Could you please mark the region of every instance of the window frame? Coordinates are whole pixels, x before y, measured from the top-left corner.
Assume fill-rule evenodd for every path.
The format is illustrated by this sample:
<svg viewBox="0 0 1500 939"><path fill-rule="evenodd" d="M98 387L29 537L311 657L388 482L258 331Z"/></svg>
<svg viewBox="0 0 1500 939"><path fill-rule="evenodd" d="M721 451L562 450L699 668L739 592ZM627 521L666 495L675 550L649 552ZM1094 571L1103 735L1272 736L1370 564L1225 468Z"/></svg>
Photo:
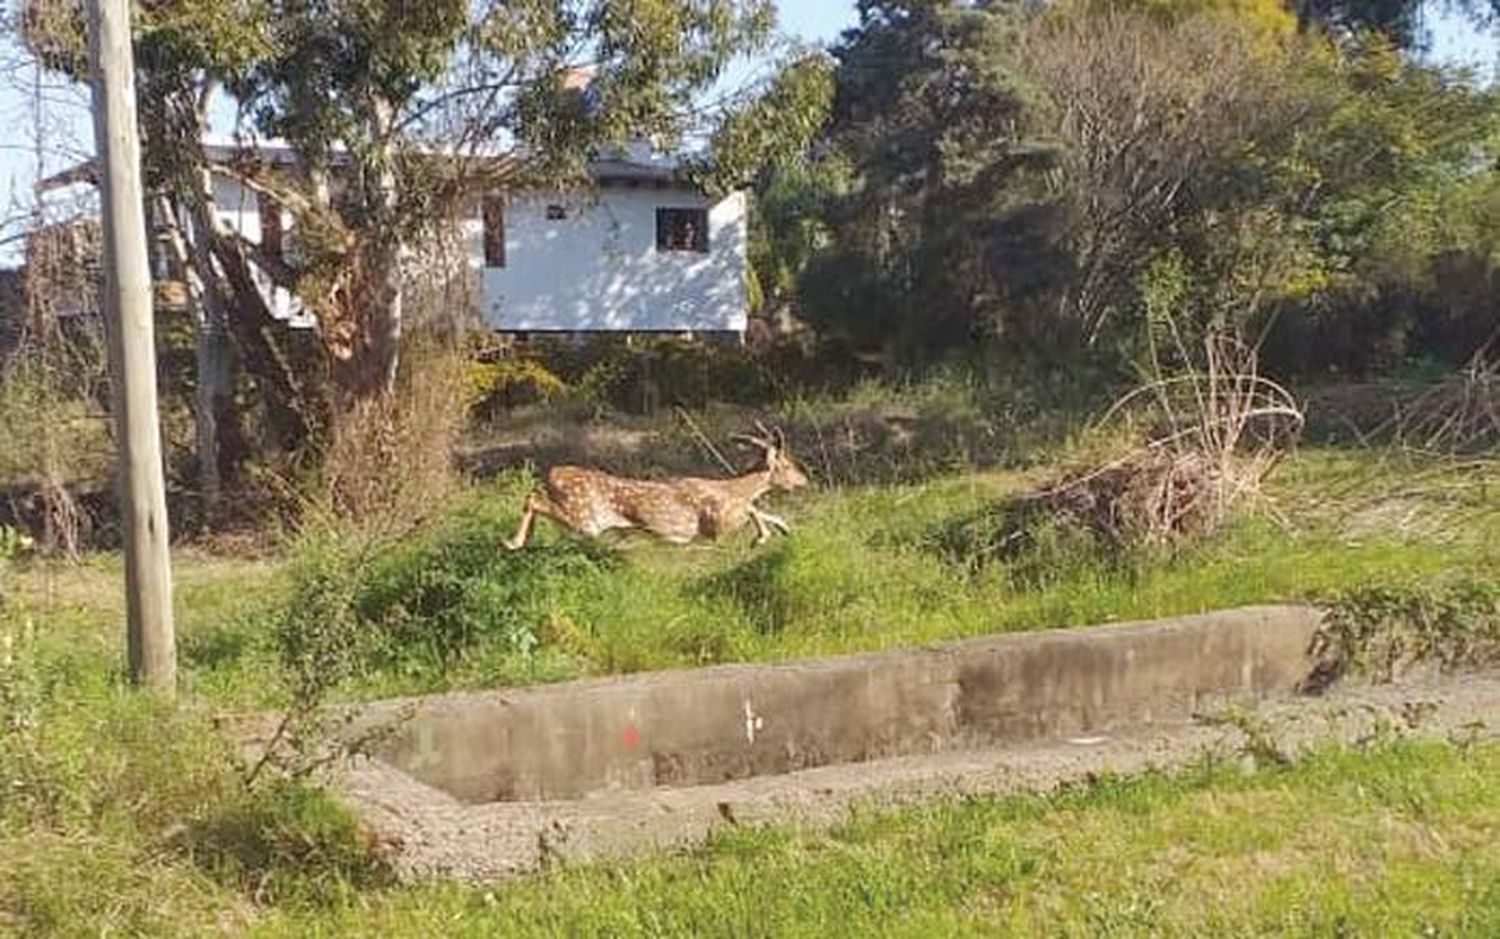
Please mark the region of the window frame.
<svg viewBox="0 0 1500 939"><path fill-rule="evenodd" d="M281 203L265 192L256 192L256 200L258 220L260 233L259 246L266 256L282 261L286 260L286 234Z"/></svg>
<svg viewBox="0 0 1500 939"><path fill-rule="evenodd" d="M657 206L655 211L656 229L656 251L663 253L686 253L709 254L710 248L708 209L704 207L688 206ZM672 236L680 232L677 227L684 221L691 221L694 225L692 244L683 244L681 240Z"/></svg>

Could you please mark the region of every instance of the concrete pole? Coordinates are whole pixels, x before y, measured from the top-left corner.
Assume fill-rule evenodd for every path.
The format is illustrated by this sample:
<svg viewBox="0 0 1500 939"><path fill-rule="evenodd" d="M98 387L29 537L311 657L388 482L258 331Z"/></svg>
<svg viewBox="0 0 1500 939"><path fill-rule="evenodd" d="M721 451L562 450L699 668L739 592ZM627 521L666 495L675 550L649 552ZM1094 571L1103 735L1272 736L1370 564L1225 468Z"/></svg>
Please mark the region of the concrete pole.
<svg viewBox="0 0 1500 939"><path fill-rule="evenodd" d="M104 312L109 344L125 549L128 654L132 676L139 685L169 696L174 691L176 659L172 608L168 526L157 402L153 312L141 172L129 0L88 0L88 14L96 149L99 162L104 244Z"/></svg>

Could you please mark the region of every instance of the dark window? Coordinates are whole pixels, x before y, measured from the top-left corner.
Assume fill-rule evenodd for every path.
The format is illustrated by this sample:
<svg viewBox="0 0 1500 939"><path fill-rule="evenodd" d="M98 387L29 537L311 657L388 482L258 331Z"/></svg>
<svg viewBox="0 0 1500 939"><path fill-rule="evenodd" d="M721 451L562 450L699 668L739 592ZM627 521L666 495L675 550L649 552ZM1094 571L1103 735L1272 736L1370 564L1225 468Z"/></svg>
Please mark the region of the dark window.
<svg viewBox="0 0 1500 939"><path fill-rule="evenodd" d="M265 193L257 193L257 204L261 233L260 244L268 256L279 259L283 258L284 246L281 205Z"/></svg>
<svg viewBox="0 0 1500 939"><path fill-rule="evenodd" d="M549 204L546 209L546 218L551 221L562 220L567 218L566 208L562 205L558 204Z"/></svg>
<svg viewBox="0 0 1500 939"><path fill-rule="evenodd" d="M484 260L485 267L502 268L506 266L504 214L504 201L502 196L488 196L483 201L482 209L483 217Z"/></svg>
<svg viewBox="0 0 1500 939"><path fill-rule="evenodd" d="M657 248L661 251L689 251L703 253L708 252L708 221L706 209L680 208L657 208L656 214Z"/></svg>

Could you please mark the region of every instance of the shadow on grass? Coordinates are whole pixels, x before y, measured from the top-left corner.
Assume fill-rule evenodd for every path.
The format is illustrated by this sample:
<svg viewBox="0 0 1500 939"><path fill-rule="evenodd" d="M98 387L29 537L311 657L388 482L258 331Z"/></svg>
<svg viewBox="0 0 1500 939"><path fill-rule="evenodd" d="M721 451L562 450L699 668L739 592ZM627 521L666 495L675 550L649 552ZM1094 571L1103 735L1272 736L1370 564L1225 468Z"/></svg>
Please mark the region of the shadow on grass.
<svg viewBox="0 0 1500 939"><path fill-rule="evenodd" d="M721 572L702 578L691 588L700 597L708 600L719 599L728 600L739 609L758 635L768 637L781 636L792 622L793 605L785 589L785 577L791 562L791 546L784 541Z"/></svg>

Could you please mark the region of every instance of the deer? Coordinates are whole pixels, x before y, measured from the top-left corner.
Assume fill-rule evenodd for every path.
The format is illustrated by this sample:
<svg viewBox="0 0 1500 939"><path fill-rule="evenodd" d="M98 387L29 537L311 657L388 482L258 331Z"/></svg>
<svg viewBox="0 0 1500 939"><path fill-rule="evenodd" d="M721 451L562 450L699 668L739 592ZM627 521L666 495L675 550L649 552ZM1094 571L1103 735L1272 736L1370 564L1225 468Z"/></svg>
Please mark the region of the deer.
<svg viewBox="0 0 1500 939"><path fill-rule="evenodd" d="M715 540L752 522L756 530L755 545L760 546L775 533L790 534L790 525L783 519L753 504L770 491L791 491L808 485L808 478L786 452L785 438L779 429L773 434L757 422L758 435L738 435L734 438L761 449L763 458L761 469L729 478L680 477L657 481L627 478L584 467L567 465L550 468L542 484L529 494L518 530L505 544L510 551L519 550L529 542L537 516L545 516L578 535L593 538L611 530L644 530L672 544L686 545L700 538Z"/></svg>

